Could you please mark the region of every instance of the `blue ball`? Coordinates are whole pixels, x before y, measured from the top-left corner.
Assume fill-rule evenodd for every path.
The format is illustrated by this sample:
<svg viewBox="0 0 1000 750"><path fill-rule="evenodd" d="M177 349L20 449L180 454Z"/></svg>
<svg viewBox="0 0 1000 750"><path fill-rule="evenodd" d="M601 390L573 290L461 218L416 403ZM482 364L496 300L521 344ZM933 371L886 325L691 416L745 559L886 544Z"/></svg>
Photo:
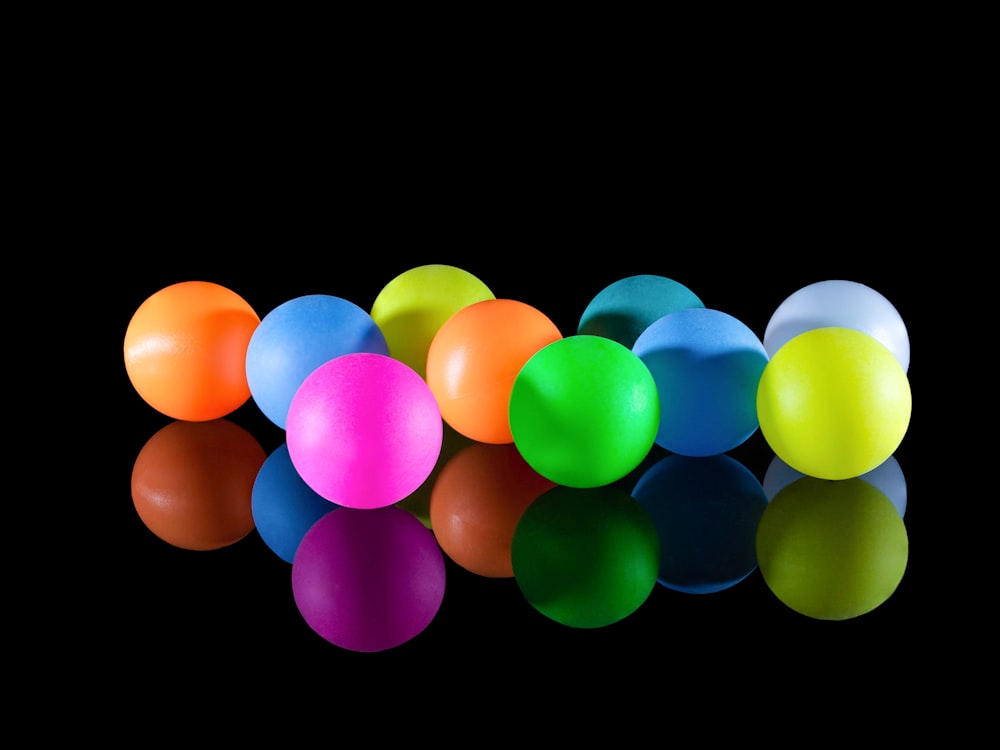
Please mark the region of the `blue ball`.
<svg viewBox="0 0 1000 750"><path fill-rule="evenodd" d="M342 506L325 499L309 487L300 476L292 463L285 443L268 456L258 472L251 492L251 510L257 531L267 546L284 561L291 563L302 538L315 522L328 513Z"/></svg>
<svg viewBox="0 0 1000 750"><path fill-rule="evenodd" d="M294 298L283 303L263 317L251 336L247 349L245 365L248 386L254 401L266 417L280 428L285 429L287 414L296 391L310 373L328 361L342 355L362 352L388 355L388 345L385 336L369 313L350 301L331 295L315 294Z"/></svg>
<svg viewBox="0 0 1000 750"><path fill-rule="evenodd" d="M623 278L607 286L594 296L584 310L578 325L578 333L602 336L616 341L630 349L639 335L651 324L663 316L681 309L705 307L700 298L686 286L672 279L657 275L641 274Z"/></svg>
<svg viewBox="0 0 1000 750"><path fill-rule="evenodd" d="M631 494L650 516L657 530L660 544L659 583L668 588L687 593L714 593L734 586L756 569L756 530L768 500L762 485L751 471L730 456L722 455L703 457L669 455L654 464L639 478Z"/></svg>
<svg viewBox="0 0 1000 750"><path fill-rule="evenodd" d="M656 383L661 405L660 421L655 443L671 452L692 457L703 457L727 452L745 442L759 427L756 400L757 387L769 358L762 342L745 323L725 312L706 308L688 308L663 316L645 329L636 340L632 350L646 365Z"/></svg>

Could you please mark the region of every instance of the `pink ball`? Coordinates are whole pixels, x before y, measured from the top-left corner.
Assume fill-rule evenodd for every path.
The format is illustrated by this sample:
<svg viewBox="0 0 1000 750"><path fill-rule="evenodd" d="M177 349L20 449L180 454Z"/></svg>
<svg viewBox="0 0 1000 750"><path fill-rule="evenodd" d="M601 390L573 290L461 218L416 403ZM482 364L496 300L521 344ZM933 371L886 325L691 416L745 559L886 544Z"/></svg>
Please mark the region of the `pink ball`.
<svg viewBox="0 0 1000 750"><path fill-rule="evenodd" d="M383 354L360 352L337 356L310 372L294 394L286 419L286 443L292 464L305 483L324 498L345 507L361 509L381 508L399 502L418 489L431 473L439 457L443 435L443 422L435 397L423 378L405 363Z"/></svg>

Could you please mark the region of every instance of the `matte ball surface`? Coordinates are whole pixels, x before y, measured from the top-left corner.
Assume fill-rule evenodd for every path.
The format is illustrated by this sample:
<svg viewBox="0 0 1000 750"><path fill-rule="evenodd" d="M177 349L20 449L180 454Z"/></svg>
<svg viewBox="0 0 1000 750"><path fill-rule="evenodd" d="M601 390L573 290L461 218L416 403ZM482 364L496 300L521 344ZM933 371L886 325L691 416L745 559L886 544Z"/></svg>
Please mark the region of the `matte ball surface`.
<svg viewBox="0 0 1000 750"><path fill-rule="evenodd" d="M359 652L379 652L397 647L413 639L426 629L437 615L445 594L446 574L444 556L433 535L414 515L395 506L369 510L341 508L320 518L303 536L292 563L292 592L297 609L311 629L327 641L348 650Z"/></svg>
<svg viewBox="0 0 1000 750"><path fill-rule="evenodd" d="M896 590L903 577L908 559L908 538L903 519L888 498L872 485L858 478L832 482L805 476L780 490L761 515L756 538L758 565L766 585L786 605L798 613L821 620L845 620L868 613L884 603Z"/></svg>
<svg viewBox="0 0 1000 750"><path fill-rule="evenodd" d="M640 274L619 279L603 289L591 299L581 316L577 330L578 334L597 335L609 338L631 348L640 334L650 325L661 317L681 309L705 307L703 301L686 286L670 278L648 274Z"/></svg>
<svg viewBox="0 0 1000 750"><path fill-rule="evenodd" d="M444 420L460 433L480 442L500 444L513 442L508 415L510 396L514 381L523 364L542 347L562 337L556 325L538 309L519 301L508 299L492 299L471 304L453 314L439 329L430 344L427 356L426 380L437 400Z"/></svg>
<svg viewBox="0 0 1000 750"><path fill-rule="evenodd" d="M365 352L388 355L389 351L384 335L369 314L353 302L332 295L314 294L290 299L273 309L263 317L250 339L246 355L246 376L253 399L265 416L283 430L286 426L287 413L294 393L308 375L325 362L343 354Z"/></svg>
<svg viewBox="0 0 1000 750"><path fill-rule="evenodd" d="M906 373L910 360L910 342L906 326L899 312L883 294L868 286L854 281L834 279L812 283L797 290L780 303L772 314L766 326L763 338L764 346L770 357L785 343L800 333L822 327L847 327L869 334L888 348Z"/></svg>
<svg viewBox="0 0 1000 750"><path fill-rule="evenodd" d="M407 365L388 356L370 353L355 353L340 356L323 364L308 376L294 395L287 417L286 442L292 463L306 484L323 497L342 506L365 509L378 508L398 502L416 490L430 475L438 459L442 445L443 423L436 401L425 381Z"/></svg>
<svg viewBox="0 0 1000 750"><path fill-rule="evenodd" d="M689 308L666 315L650 325L637 339L632 350L647 366L657 384L660 403L660 421L655 443L674 453L687 456L702 457L724 453L742 444L759 428L756 400L757 387L768 358L761 341L746 324L729 314L715 309Z"/></svg>
<svg viewBox="0 0 1000 750"><path fill-rule="evenodd" d="M868 334L853 329L832 327L811 330L798 335L775 352L764 369L759 385L756 400L761 433L775 454L793 468L809 476L836 480L856 477L872 470L891 456L903 440L909 424L912 405L910 386L906 374L889 349Z"/></svg>
<svg viewBox="0 0 1000 750"><path fill-rule="evenodd" d="M466 270L445 264L428 264L409 269L390 280L378 293L371 308L371 315L385 336L391 356L407 364L425 378L427 352L435 334L451 315L470 304L496 297L484 282Z"/></svg>
<svg viewBox="0 0 1000 750"><path fill-rule="evenodd" d="M509 420L515 445L534 470L558 484L580 488L601 486L617 481L637 467L653 446L659 423L660 409L656 384L645 364L626 347L610 339L589 335L575 335L563 338L542 348L525 363L515 380L510 399Z"/></svg>
<svg viewBox="0 0 1000 750"><path fill-rule="evenodd" d="M214 282L188 281L167 286L148 297L135 311L127 327L124 340L124 358L127 374L136 392L154 409L174 419L190 421L206 421L226 416L247 402L251 395L245 372L245 358L250 339L260 320L253 308L235 292Z"/></svg>

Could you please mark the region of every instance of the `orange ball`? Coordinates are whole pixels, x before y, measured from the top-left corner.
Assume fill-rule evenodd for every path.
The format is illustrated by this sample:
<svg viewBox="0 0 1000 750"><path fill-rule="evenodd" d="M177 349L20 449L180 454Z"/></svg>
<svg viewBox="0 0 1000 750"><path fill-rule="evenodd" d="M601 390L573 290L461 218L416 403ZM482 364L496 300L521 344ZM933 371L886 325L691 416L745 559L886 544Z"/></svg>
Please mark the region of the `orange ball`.
<svg viewBox="0 0 1000 750"><path fill-rule="evenodd" d="M458 432L476 441L495 444L513 443L508 414L509 401L515 378L526 361L547 345L563 337L552 320L533 306L511 299L492 299L473 303L457 311L442 324L427 349L426 380L438 403L443 419Z"/></svg>
<svg viewBox="0 0 1000 750"><path fill-rule="evenodd" d="M252 512L252 493L257 474L267 458L264 449L248 431L227 419L198 422L175 421L162 428L149 439L140 451L134 463L131 479L131 491L135 509L143 522L156 536L174 546L197 551L214 550L231 545L247 536L256 527Z"/></svg>
<svg viewBox="0 0 1000 750"><path fill-rule="evenodd" d="M189 281L167 286L147 298L134 313L127 328L124 341L124 359L129 380L142 399L159 412L176 419L190 421L205 421L228 415L244 404L251 396L246 374L246 354L251 336L260 322L259 316L243 298L228 288L211 282Z"/></svg>
<svg viewBox="0 0 1000 750"><path fill-rule="evenodd" d="M429 508L432 530L443 551L457 564L478 575L491 578L508 578L513 576L511 548L514 533L522 514L539 496L558 485L539 474L527 464L513 444L500 445L479 443L471 443L456 454L441 470L432 488Z"/></svg>

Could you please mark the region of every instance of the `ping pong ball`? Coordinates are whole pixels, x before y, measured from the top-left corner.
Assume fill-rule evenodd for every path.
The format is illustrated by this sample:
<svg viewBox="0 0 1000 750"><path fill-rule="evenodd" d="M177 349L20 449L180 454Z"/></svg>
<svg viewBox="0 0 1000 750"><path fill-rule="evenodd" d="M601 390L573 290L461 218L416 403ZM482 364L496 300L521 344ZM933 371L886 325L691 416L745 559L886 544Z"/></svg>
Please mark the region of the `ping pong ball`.
<svg viewBox="0 0 1000 750"><path fill-rule="evenodd" d="M246 376L253 399L264 415L280 428L285 429L287 414L293 395L306 376L326 361L347 353L368 352L388 355L388 347L384 336L369 314L353 302L332 295L312 294L290 299L276 307L263 317L250 339L246 354Z"/></svg>
<svg viewBox="0 0 1000 750"><path fill-rule="evenodd" d="M443 419L457 431L476 441L497 444L513 443L508 416L510 393L516 376L525 362L542 347L562 337L558 328L546 315L528 304L513 299L490 299L471 304L453 314L440 328L432 339L427 354L426 381L437 399Z"/></svg>
<svg viewBox="0 0 1000 750"><path fill-rule="evenodd" d="M777 350L764 368L757 390L756 401L761 433L775 454L790 466L806 475L823 479L847 479L867 473L888 459L901 443L908 427L912 406L912 396L906 373L891 351L869 334L843 327L827 327L800 333Z"/></svg>
<svg viewBox="0 0 1000 750"><path fill-rule="evenodd" d="M443 433L442 420L434 395L421 377L407 365L389 356L364 351L338 356L311 372L294 394L287 416L286 443L292 464L307 485L324 498L341 506L362 509L380 508L400 501L417 489L432 472L441 452Z"/></svg>
<svg viewBox="0 0 1000 750"><path fill-rule="evenodd" d="M637 467L652 449L659 423L660 407L656 383L646 365L630 350L621 344L605 337L578 334L562 338L545 346L528 359L515 379L510 398L509 418L514 444L528 463L540 474L558 484L579 488L597 487L617 481Z"/></svg>
<svg viewBox="0 0 1000 750"><path fill-rule="evenodd" d="M249 400L251 395L245 372L245 358L249 341L260 320L258 315L242 297L228 288L207 281L187 281L168 286L152 294L137 308L128 324L124 340L124 360L129 379L141 398L158 411L177 420L207 421L228 415Z"/></svg>
<svg viewBox="0 0 1000 750"><path fill-rule="evenodd" d="M649 274L640 274L620 279L607 286L591 299L581 316L576 333L604 336L631 348L641 333L659 318L681 309L705 307L700 298L686 286L670 278Z"/></svg>
<svg viewBox="0 0 1000 750"><path fill-rule="evenodd" d="M887 347L899 362L904 372L908 371L910 356L910 344L907 329L898 311L884 295L869 286L854 281L835 279L816 282L800 288L781 302L771 315L764 332L763 345L771 357L781 346L799 333L822 327L847 327L867 333Z"/></svg>
<svg viewBox="0 0 1000 750"><path fill-rule="evenodd" d="M756 397L758 383L768 358L761 341L746 324L725 312L701 307L679 310L661 317L642 332L631 349L647 365L657 384L660 400L660 423L656 439L658 445L680 455L703 457L725 453L746 441L758 428Z"/></svg>
<svg viewBox="0 0 1000 750"><path fill-rule="evenodd" d="M443 323L453 314L467 305L495 297L491 290L477 277L466 270L445 264L429 264L409 269L390 280L378 293L369 312L385 336L391 356L407 364L421 376L425 376L427 354L431 341Z"/></svg>

